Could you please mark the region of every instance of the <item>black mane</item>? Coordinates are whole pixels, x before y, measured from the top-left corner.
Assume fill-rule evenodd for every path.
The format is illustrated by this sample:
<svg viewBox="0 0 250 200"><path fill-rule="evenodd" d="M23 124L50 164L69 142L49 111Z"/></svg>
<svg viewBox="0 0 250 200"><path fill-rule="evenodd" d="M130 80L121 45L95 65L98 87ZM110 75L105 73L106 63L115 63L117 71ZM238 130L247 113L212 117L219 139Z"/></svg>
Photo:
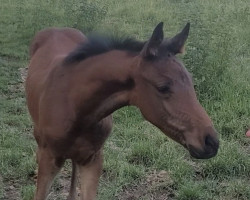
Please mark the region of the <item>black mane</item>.
<svg viewBox="0 0 250 200"><path fill-rule="evenodd" d="M132 38L120 38L101 36L89 36L87 42L82 43L65 58L65 62L68 63L79 62L89 57L104 53L115 49L119 50L123 50L133 52L140 52L144 46L145 42L138 41Z"/></svg>

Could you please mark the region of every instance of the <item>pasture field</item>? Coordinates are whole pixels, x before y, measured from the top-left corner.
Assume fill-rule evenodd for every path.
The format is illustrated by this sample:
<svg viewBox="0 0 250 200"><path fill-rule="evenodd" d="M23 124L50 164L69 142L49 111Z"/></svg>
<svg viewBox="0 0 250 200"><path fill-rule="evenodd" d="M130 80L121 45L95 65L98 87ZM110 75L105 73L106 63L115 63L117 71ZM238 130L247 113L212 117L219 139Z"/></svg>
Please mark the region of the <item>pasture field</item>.
<svg viewBox="0 0 250 200"><path fill-rule="evenodd" d="M116 35L129 35L141 40L147 40L155 26L163 20L165 35L169 37L181 30L188 21L191 23L190 35L186 44L186 54L180 56L187 68L193 75L196 90L200 101L213 120L214 124L220 135L220 149L217 156L209 160L196 160L190 157L188 152L184 148L167 138L157 129L143 119L137 109L132 107L126 107L114 113L114 125L112 134L105 146L104 167L98 194L98 200L129 199L154 200L178 199L176 200L250 200L250 140L245 137L245 131L250 125L250 5L249 0L197 0L193 1L189 0L108 0L104 1L78 0L67 1L51 0L42 1L30 0L1 0L0 5L0 200L30 200L34 192L36 168L35 156L36 144L32 135L32 124L26 108L23 80L29 57L28 52L29 44L35 33L41 29L53 26L65 26L78 28L85 33L89 33L94 30L103 31ZM65 167L54 183L50 199L65 199L69 177L70 165L68 162Z"/></svg>

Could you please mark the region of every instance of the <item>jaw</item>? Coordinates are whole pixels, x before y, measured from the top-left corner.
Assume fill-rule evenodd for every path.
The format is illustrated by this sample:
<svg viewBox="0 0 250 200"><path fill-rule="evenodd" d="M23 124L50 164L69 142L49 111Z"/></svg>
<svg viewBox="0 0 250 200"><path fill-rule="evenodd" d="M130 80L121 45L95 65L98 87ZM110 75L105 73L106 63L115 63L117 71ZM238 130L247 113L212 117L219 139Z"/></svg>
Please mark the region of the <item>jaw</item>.
<svg viewBox="0 0 250 200"><path fill-rule="evenodd" d="M172 127L165 127L162 129L161 130L166 136L170 138L176 142L180 144L185 148L187 148L187 146L184 136L184 131L176 129L177 128L173 129Z"/></svg>

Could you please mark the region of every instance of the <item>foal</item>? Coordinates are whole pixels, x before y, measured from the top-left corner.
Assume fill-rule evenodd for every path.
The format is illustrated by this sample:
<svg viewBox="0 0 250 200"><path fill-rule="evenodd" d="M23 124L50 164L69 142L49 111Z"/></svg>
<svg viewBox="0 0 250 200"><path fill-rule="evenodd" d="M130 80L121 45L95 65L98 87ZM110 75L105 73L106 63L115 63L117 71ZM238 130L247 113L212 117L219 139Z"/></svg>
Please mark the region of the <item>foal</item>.
<svg viewBox="0 0 250 200"><path fill-rule="evenodd" d="M127 105L133 105L139 108L145 119L155 125L165 134L185 147L193 157L205 159L216 155L219 145L217 134L209 117L197 100L190 75L175 55L183 52L183 48L189 32L189 22L180 33L170 39L164 39L163 32L163 23L161 22L155 28L150 39L146 42L139 42L131 39L117 40L110 38L87 38L78 30L67 28L58 29L54 28L43 30L36 35L30 49L31 57L26 84L27 103L34 125L34 135L38 145L37 155L38 169L37 187L34 200L46 200L52 181L63 165L66 159L71 159L73 164L71 187L68 199L76 199L76 166L80 174L81 200L94 200L97 192L98 181L102 170L102 147L111 130L112 124L111 114L116 110Z"/></svg>

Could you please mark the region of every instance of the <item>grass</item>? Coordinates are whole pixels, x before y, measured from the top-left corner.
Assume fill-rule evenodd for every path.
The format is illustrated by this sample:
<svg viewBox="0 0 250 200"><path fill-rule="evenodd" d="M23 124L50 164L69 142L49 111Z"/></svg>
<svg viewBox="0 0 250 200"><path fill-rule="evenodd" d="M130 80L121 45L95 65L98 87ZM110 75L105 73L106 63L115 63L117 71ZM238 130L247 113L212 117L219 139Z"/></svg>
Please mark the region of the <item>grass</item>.
<svg viewBox="0 0 250 200"><path fill-rule="evenodd" d="M151 199L153 192L156 200L161 195L170 199L201 200L214 199L228 200L238 199L245 200L250 199L250 141L246 139L244 133L250 122L250 80L250 34L250 6L248 0L220 0L208 1L170 0L144 1L134 0L120 1L114 0L100 1L81 0L65 1L43 1L38 3L34 0L16 1L2 0L0 10L0 181L0 199L31 199L35 188L33 178L36 167L34 152L36 147L32 133L32 124L27 111L22 80L20 74L20 68L25 68L28 63L28 50L30 41L36 32L43 28L54 26L66 26L78 28L88 33L94 30L110 32L115 35L128 35L143 40L147 39L158 22L163 21L165 33L168 37L173 35L177 32L190 20L191 30L186 48L187 52L184 56L180 56L188 69L193 75L196 89L199 99L210 115L220 135L221 146L218 155L213 159L201 161L192 159L182 147L164 136L161 132L143 119L136 108L127 107L115 112L113 133L105 145L105 158L103 174L100 185L98 198L103 200L110 199L127 199L127 192L134 194L138 193L133 188L144 188L136 199ZM165 180L160 184L153 185L147 182L147 177L154 171L159 172L165 170L170 178ZM53 186L54 199L61 199L60 192L62 185L59 177Z"/></svg>

